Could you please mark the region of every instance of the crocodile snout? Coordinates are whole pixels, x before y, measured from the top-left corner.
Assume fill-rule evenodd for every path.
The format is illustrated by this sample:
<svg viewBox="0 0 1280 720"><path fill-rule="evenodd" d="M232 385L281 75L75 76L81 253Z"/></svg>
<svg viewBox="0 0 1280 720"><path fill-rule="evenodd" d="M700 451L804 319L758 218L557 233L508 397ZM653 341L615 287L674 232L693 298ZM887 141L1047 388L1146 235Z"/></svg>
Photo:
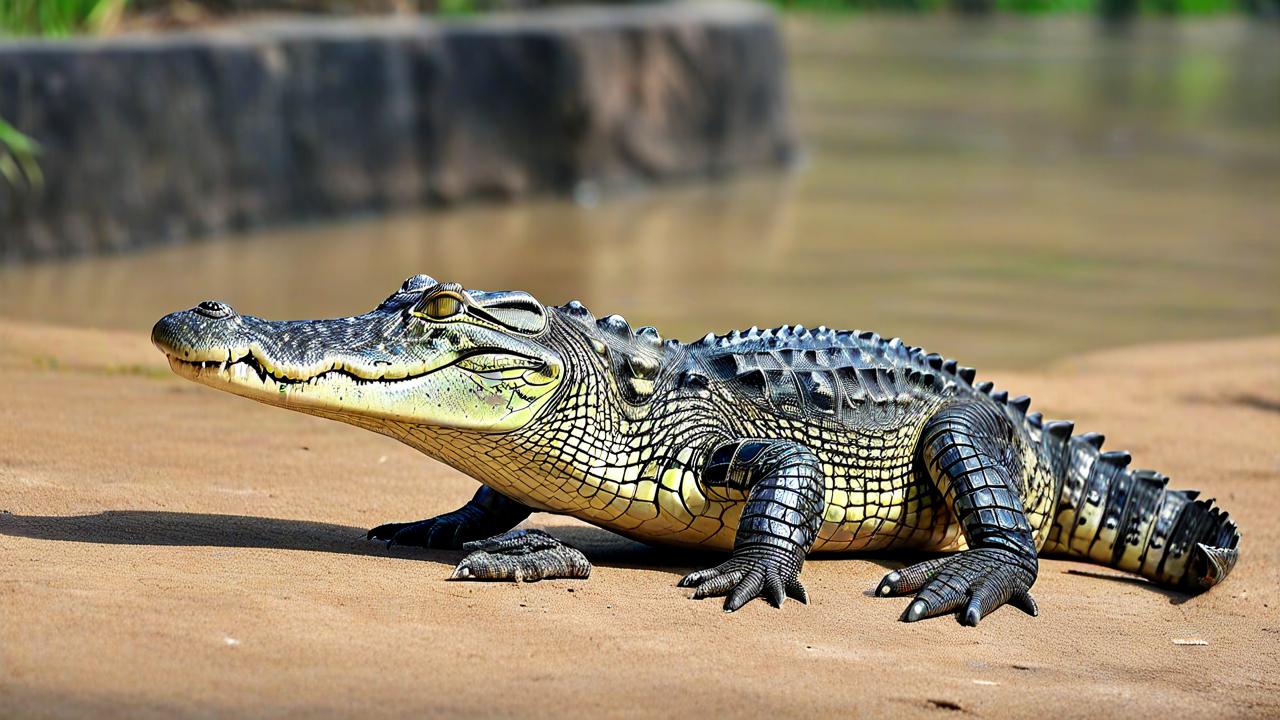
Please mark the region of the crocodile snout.
<svg viewBox="0 0 1280 720"><path fill-rule="evenodd" d="M194 308L172 313L160 319L152 328L152 341L160 350L173 357L188 360L194 359L205 360L210 353L226 355L227 348L243 345L242 318L226 303L211 300L202 302Z"/></svg>

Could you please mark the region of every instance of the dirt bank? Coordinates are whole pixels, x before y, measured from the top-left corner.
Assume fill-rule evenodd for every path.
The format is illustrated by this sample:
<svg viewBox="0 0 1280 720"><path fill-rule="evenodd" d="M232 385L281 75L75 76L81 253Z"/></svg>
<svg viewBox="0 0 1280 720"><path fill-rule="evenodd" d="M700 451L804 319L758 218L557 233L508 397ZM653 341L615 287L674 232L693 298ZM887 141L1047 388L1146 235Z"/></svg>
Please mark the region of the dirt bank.
<svg viewBox="0 0 1280 720"><path fill-rule="evenodd" d="M459 553L384 549L361 539L365 528L388 520L418 518L455 508L473 492L474 482L382 437L338 424L267 408L172 378L144 336L0 323L0 511L0 652L0 715L23 717L324 716L496 715L501 716L729 714L822 717L947 714L1043 716L1267 716L1280 711L1280 338L1133 348L1068 360L1040 373L995 373L998 384L1032 395L1038 410L1108 434L1110 447L1132 449L1137 464L1163 469L1178 487L1199 487L1232 512L1245 533L1243 557L1233 577L1213 592L1192 599L1133 582L1090 575L1097 567L1045 560L1035 589L1043 615L1034 619L1005 608L972 630L947 618L908 626L895 621L906 602L867 595L895 558L819 559L805 567L812 604L773 610L758 601L728 617L716 602L691 602L673 583L705 560L642 547L564 518L537 515L532 521L580 545L598 566L590 581L476 586L444 581Z"/></svg>

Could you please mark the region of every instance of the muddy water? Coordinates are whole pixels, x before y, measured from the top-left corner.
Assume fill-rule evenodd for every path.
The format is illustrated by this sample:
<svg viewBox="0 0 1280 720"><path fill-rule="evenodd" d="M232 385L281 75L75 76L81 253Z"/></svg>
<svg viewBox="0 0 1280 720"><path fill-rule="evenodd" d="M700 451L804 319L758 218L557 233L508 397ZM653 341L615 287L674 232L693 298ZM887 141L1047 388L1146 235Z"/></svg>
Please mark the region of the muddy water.
<svg viewBox="0 0 1280 720"><path fill-rule="evenodd" d="M124 256L0 269L0 316L144 330L164 312L219 297L245 312L273 317L318 317L362 312L416 271L486 289L521 288L551 304L579 297L600 316L619 311L635 324L655 324L669 336L691 338L710 330L795 323L876 329L977 364L1020 367L1086 349L1161 340L1280 332L1280 30L1229 20L1145 24L1126 35L1103 33L1086 19L1006 20L976 26L941 18L789 20L795 105L807 158L795 172L604 199L590 204L547 200L508 206L478 206L225 238Z"/></svg>

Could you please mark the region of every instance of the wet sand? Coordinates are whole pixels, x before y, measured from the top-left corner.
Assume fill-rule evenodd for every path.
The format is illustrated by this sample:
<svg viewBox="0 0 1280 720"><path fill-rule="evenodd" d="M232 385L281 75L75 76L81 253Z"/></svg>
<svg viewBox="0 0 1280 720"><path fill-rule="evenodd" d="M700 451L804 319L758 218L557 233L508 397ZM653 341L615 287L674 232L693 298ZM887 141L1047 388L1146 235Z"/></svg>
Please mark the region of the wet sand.
<svg viewBox="0 0 1280 720"><path fill-rule="evenodd" d="M0 715L17 717L326 716L670 716L674 714L831 717L903 715L1274 717L1280 709L1280 338L1138 347L1068 359L1039 372L983 373L1003 386L1033 395L1035 409L1108 434L1108 447L1131 449L1138 464L1171 474L1175 486L1201 488L1233 513L1245 533L1242 561L1226 584L1192 599L1083 563L1046 559L1035 591L1043 614L1033 619L1006 607L970 630L947 618L910 625L895 622L907 601L872 598L868 592L899 556L815 559L803 571L812 604L773 610L759 601L728 617L716 601L693 602L674 584L680 575L713 559L646 548L568 519L539 514L530 521L582 547L597 565L592 579L519 585L446 582L459 553L396 549L362 541L364 529L384 521L415 519L455 508L474 492L474 482L384 437L252 403L173 378L143 335L0 322L0 589Z"/></svg>

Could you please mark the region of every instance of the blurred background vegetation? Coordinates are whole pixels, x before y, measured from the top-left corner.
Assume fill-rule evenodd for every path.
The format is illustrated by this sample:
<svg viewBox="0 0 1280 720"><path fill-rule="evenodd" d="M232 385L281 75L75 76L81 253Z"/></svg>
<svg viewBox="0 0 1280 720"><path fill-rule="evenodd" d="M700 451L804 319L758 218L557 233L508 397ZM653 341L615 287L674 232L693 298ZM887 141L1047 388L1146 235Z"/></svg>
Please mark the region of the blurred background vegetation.
<svg viewBox="0 0 1280 720"><path fill-rule="evenodd" d="M576 0L0 0L0 32L12 35L64 36L75 33L101 33L134 26L166 26L196 24L236 13L302 12L331 14L400 13L464 14L552 5L587 4ZM950 12L970 16L997 14L1093 14L1112 20L1149 15L1173 16L1245 13L1261 18L1280 18L1280 0L768 0L784 11L937 13ZM597 0L597 4L610 4L610 0Z"/></svg>
<svg viewBox="0 0 1280 720"><path fill-rule="evenodd" d="M74 34L108 34L124 29L153 29L205 24L233 14L294 12L322 14L417 13L459 15L543 6L587 4L578 0L0 0L0 35L62 37ZM1124 21L1141 16L1199 16L1241 12L1260 19L1280 19L1280 0L766 0L783 11L830 13L890 12L895 13L951 13L972 17L999 14L1036 15L1061 14L1094 14L1107 21ZM40 171L35 160L38 145L0 118L0 175L12 185L23 180L33 185ZM631 0L596 0L601 4L624 4Z"/></svg>

